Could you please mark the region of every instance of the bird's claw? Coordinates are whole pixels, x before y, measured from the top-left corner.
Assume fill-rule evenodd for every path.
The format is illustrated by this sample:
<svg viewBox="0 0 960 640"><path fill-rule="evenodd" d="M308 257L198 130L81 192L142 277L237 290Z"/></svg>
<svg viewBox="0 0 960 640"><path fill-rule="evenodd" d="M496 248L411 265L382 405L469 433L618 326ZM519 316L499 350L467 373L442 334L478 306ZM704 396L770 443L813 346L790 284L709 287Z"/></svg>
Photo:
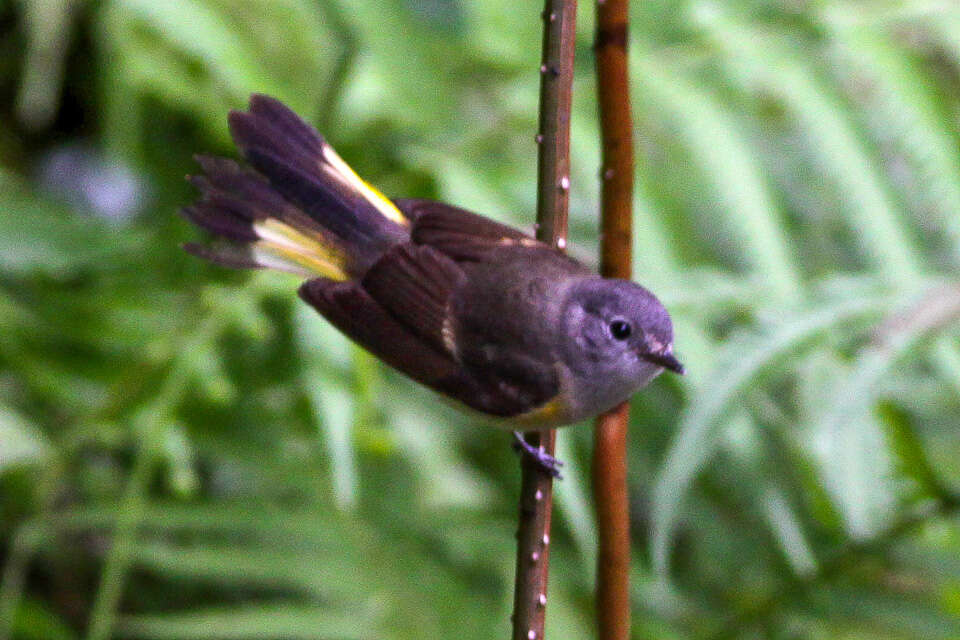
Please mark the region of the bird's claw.
<svg viewBox="0 0 960 640"><path fill-rule="evenodd" d="M514 439L513 448L522 455L525 454L535 461L540 468L559 480L562 476L558 468L563 466L563 462L539 447L536 447L527 442L522 433L515 431L513 433Z"/></svg>

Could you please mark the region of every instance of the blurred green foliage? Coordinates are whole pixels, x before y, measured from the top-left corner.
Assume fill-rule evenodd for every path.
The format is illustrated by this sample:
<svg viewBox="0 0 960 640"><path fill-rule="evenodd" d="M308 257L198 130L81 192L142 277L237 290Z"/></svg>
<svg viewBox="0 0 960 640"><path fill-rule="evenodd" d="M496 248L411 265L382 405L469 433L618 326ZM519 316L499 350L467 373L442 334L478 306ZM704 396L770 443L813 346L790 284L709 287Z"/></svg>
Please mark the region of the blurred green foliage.
<svg viewBox="0 0 960 640"><path fill-rule="evenodd" d="M198 234L173 212L195 196L183 180L197 151L232 154L224 116L255 91L274 94L316 123L357 171L390 195L440 198L522 226L533 219L541 6L496 0L177 0L19 0L0 7L0 639L491 638L509 633L518 470L505 434L482 429L352 347L294 297L295 280L279 274L232 274L190 258L178 246ZM960 532L954 488L960 480L960 285L960 10L935 0L800 2L635 0L631 44L638 164L635 272L671 309L687 378L664 376L635 399L630 444L636 636L640 638L944 638L960 636ZM558 490L547 631L555 639L590 637L595 533L588 492L589 427L563 430L559 451L570 467ZM572 240L578 256L595 252L599 149L592 77L590 5L581 6L573 130Z"/></svg>

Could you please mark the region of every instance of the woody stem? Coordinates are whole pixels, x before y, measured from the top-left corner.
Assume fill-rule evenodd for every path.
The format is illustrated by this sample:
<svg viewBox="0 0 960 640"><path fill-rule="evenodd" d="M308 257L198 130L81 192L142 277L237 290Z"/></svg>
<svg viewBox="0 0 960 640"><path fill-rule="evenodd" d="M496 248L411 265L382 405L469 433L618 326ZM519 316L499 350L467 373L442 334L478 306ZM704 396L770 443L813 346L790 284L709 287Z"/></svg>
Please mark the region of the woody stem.
<svg viewBox="0 0 960 640"><path fill-rule="evenodd" d="M607 277L629 279L631 275L633 166L633 146L627 63L628 0L596 0L595 56L602 149L601 184L601 274ZM596 603L599 640L627 640L630 635L630 610L629 587L630 549L626 451L629 405L625 403L598 417L595 425L593 463L593 488L599 539Z"/></svg>
<svg viewBox="0 0 960 640"><path fill-rule="evenodd" d="M575 34L576 0L546 0L543 14L544 30L541 68L540 113L538 141L538 194L537 205L538 239L562 249L566 242L570 177L569 140ZM521 456L522 471L512 640L539 640L544 638L553 482L551 474L529 456ZM552 456L555 449L556 431L526 433L526 442Z"/></svg>

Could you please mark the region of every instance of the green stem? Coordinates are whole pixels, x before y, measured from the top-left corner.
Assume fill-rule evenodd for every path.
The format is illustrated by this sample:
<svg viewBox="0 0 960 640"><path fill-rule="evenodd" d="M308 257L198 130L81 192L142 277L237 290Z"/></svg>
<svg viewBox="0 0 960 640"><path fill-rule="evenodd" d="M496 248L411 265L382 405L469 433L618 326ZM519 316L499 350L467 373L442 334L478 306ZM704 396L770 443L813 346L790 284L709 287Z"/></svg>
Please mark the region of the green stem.
<svg viewBox="0 0 960 640"><path fill-rule="evenodd" d="M181 354L174 361L162 387L152 403L137 413L131 421L132 431L137 437L138 443L131 471L120 501L111 547L105 558L99 588L95 598L86 640L108 640L112 632L119 603L122 596L126 577L132 563L137 531L147 508L149 482L155 468L166 433L169 415L189 387L190 377L189 358L204 344L216 338L220 331L222 317L212 312L183 343L176 353Z"/></svg>

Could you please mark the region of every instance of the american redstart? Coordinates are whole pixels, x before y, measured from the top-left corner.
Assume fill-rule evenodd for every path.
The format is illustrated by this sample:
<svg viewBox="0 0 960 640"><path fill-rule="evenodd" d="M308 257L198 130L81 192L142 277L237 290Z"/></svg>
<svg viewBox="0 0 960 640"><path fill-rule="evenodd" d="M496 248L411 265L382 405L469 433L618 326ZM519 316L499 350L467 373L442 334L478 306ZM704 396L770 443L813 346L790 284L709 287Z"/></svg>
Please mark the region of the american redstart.
<svg viewBox="0 0 960 640"><path fill-rule="evenodd" d="M298 295L347 336L391 366L428 387L513 429L528 430L566 425L611 409L666 369L683 374L683 367L673 354L673 329L668 313L653 294L633 282L602 278L574 259L520 231L459 208L425 199L388 199L357 176L316 131L277 99L253 94L247 111L229 113L230 132L248 165L222 158L197 156L204 173L190 178L202 193L202 200L181 210L190 221L221 238L216 244L185 246L192 254L229 267L280 269L306 277Z"/></svg>

